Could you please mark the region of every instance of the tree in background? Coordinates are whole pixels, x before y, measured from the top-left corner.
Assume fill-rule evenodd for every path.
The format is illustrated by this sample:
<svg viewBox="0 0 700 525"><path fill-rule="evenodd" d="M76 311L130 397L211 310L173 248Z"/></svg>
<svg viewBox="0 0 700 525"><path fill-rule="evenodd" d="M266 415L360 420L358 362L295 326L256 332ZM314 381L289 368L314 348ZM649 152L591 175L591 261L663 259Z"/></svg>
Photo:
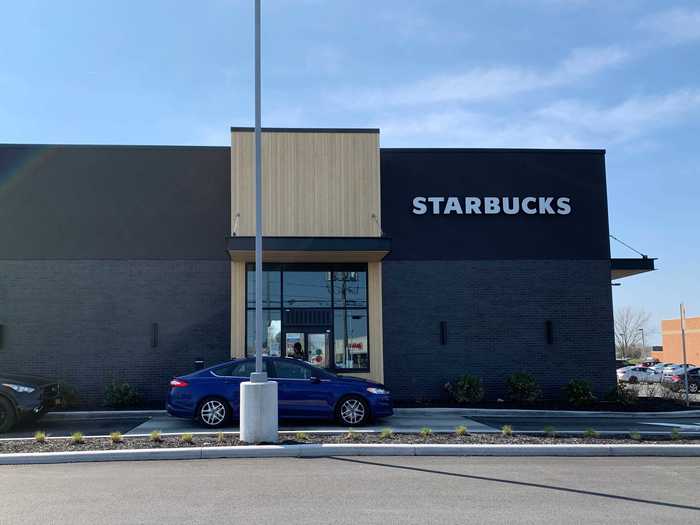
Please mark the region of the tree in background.
<svg viewBox="0 0 700 525"><path fill-rule="evenodd" d="M636 309L629 306L616 309L614 317L616 357L621 358L636 358L643 357L646 351L643 344L644 340L643 333L646 333L646 339L652 334L649 328L651 315L642 309Z"/></svg>

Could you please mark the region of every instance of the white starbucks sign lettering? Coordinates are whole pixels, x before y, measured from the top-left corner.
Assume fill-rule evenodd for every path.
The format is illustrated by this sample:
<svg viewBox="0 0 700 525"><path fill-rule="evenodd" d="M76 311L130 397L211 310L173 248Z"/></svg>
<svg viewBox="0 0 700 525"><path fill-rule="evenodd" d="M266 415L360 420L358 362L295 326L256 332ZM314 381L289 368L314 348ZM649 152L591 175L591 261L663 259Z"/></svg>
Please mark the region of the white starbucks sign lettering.
<svg viewBox="0 0 700 525"><path fill-rule="evenodd" d="M534 215L569 215L572 210L570 197L535 196L515 197L467 197L445 196L418 196L413 198L413 203L412 213L418 215L447 215L498 214L515 215L519 214Z"/></svg>

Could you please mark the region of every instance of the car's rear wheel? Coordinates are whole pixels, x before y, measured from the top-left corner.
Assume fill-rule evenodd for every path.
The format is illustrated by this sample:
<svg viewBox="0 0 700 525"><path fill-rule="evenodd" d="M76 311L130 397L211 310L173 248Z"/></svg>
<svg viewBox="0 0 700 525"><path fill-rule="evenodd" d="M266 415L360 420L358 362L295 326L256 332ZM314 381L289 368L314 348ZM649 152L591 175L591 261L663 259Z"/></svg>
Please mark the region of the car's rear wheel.
<svg viewBox="0 0 700 525"><path fill-rule="evenodd" d="M214 428L220 427L229 421L231 416L231 410L229 404L224 400L220 398L207 398L200 403L197 415L200 422L207 427Z"/></svg>
<svg viewBox="0 0 700 525"><path fill-rule="evenodd" d="M16 414L13 406L11 402L4 397L0 397L0 434L8 431L15 425L16 421Z"/></svg>
<svg viewBox="0 0 700 525"><path fill-rule="evenodd" d="M370 418L370 412L367 402L359 396L350 396L342 399L338 404L336 408L336 418L340 424L351 426L357 426L362 425L368 422Z"/></svg>

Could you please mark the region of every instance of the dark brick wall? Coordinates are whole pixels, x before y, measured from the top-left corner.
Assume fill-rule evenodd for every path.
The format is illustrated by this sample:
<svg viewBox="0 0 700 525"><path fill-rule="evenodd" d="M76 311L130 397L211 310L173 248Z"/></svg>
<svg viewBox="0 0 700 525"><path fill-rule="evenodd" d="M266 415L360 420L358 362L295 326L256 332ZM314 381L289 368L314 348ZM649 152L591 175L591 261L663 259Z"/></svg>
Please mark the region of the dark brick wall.
<svg viewBox="0 0 700 525"><path fill-rule="evenodd" d="M135 385L148 403L161 403L166 397L168 380L174 375L193 370L194 359L202 357L207 365L226 360L229 354L230 310L230 265L229 261L137 260L42 260L0 261L0 324L4 325L4 344L0 351L0 369L48 376L67 382L76 387L85 406L101 406L105 384L114 378ZM151 323L159 324L159 344L151 348Z"/></svg>
<svg viewBox="0 0 700 525"><path fill-rule="evenodd" d="M466 372L479 376L484 384L487 398L493 399L505 396L505 380L512 372L525 371L535 376L547 397L559 397L563 385L573 378L588 380L600 395L615 385L613 326L609 260L496 261L384 261L383 266L383 304L385 381L397 399L413 401L445 398L444 383ZM545 320L553 321L554 344L546 344ZM440 345L440 321L447 321L447 345Z"/></svg>

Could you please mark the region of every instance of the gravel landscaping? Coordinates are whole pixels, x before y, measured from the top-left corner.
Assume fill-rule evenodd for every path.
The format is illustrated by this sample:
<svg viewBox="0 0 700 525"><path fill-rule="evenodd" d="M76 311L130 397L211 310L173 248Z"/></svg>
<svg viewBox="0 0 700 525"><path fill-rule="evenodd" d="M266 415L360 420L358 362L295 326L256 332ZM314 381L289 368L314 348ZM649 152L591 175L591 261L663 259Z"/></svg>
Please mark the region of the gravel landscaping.
<svg viewBox="0 0 700 525"><path fill-rule="evenodd" d="M505 436L498 434L469 434L462 436L454 434L435 434L428 436L417 434L395 434L383 437L376 433L357 433L292 435L281 434L279 444L419 444L556 444L564 445L583 444L700 444L700 438L682 438L678 439L651 437L641 439L602 437L551 437L519 434L510 436ZM162 436L161 441L154 441L147 437L125 437L122 442L115 443L109 438L85 438L82 443L73 443L70 438L50 438L41 443L31 439L0 442L0 454L17 453L86 451L99 450L113 450L190 447L245 446L236 435L228 434L221 436L216 434L206 435L193 435L191 441L184 441L181 436Z"/></svg>

